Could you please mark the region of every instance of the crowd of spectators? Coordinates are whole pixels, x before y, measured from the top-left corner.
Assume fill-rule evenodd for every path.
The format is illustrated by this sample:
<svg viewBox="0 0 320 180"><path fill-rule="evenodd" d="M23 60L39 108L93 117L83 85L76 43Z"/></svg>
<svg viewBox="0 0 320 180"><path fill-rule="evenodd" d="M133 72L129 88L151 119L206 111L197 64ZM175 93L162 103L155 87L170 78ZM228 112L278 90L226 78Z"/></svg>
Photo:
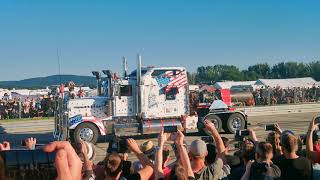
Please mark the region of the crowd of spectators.
<svg viewBox="0 0 320 180"><path fill-rule="evenodd" d="M311 102L315 102L319 101L320 95L320 86L313 85L313 87L309 88L296 87L288 88L281 88L280 86L274 87L268 87L258 88L252 92L255 100L255 104L258 105L266 105L285 104L300 103Z"/></svg>
<svg viewBox="0 0 320 180"><path fill-rule="evenodd" d="M42 117L46 117L53 116L53 98L47 95L43 96L31 97L32 98L26 97L25 99L21 99L20 97L11 98L6 92L0 101L0 119L6 119L25 118Z"/></svg>
<svg viewBox="0 0 320 180"><path fill-rule="evenodd" d="M88 155L90 150L85 142L81 142L76 146L65 141L59 142L55 141L41 148L46 152L56 152L55 163L57 180L82 179L87 180L95 179L100 180L108 179L119 180L149 179L164 180L168 179L191 180L195 179L200 180L270 180L274 179L285 180L313 180L320 179L320 134L318 119L314 118L309 125L306 136L303 140L293 132L289 130L282 131L279 125L275 124L274 130L270 132L265 140L258 140L254 130L249 129L249 135L237 139L238 143L237 150L231 147L230 140L220 136L213 123L209 121L204 121L205 128L211 133L212 141L204 141L200 139L195 140L188 144L185 140L184 134L180 131L172 133L165 133L162 129L159 133L156 147L151 141L147 141L139 146L135 140L130 138L124 140L127 147L129 151L122 151L120 147L110 142L106 155L100 163L93 164L94 155ZM25 145L27 149L35 149L36 138L29 138L25 140ZM3 142L0 145L0 151L6 151L10 150L10 142ZM0 178L4 179L7 178L2 166L4 162L0 157ZM134 153L137 162L128 161L128 152ZM303 142L307 143L303 149ZM171 159L170 153L174 153Z"/></svg>
<svg viewBox="0 0 320 180"><path fill-rule="evenodd" d="M22 97L16 97L12 98L8 93L5 93L0 100L0 120L5 119L27 118L42 117L52 117L54 114L54 107L53 92L52 92L47 95L31 96L29 98L29 96L21 98ZM69 91L67 91L66 96L71 99L86 97L86 93L85 92L81 87L78 92L74 92L74 86L70 86L72 87L69 87Z"/></svg>

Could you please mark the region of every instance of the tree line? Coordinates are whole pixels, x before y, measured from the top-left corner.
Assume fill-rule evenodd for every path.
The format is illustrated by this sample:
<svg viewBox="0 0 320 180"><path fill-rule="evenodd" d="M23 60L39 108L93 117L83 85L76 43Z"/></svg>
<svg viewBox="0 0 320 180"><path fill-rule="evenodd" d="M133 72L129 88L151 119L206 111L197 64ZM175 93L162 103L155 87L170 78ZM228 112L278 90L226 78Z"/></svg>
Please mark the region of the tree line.
<svg viewBox="0 0 320 180"><path fill-rule="evenodd" d="M315 80L320 81L320 61L314 61L309 63L305 63L297 62L289 61L291 62L281 62L272 66L267 63L260 63L250 66L246 70L241 70L237 67L233 65L224 65L220 64L212 66L202 66L198 67L195 73L188 73L189 84L197 84L199 83L212 84L218 81L247 81L261 79L275 79L292 78L309 77L313 77Z"/></svg>

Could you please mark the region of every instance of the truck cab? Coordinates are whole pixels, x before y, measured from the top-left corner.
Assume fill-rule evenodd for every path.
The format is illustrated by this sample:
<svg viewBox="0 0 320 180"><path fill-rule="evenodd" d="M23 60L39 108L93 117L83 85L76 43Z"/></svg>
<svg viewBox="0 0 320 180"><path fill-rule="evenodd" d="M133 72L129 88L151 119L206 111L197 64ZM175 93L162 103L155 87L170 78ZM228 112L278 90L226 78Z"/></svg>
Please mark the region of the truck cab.
<svg viewBox="0 0 320 180"><path fill-rule="evenodd" d="M189 87L186 68L180 67L141 67L141 56L138 56L138 68L128 75L126 65L124 65L124 72L121 78L117 76L109 70L103 70L104 77L97 71L93 72L97 80L97 96L74 99L67 98L63 91L56 97L55 114L55 126L54 137L59 140L66 140L70 139L78 142L81 140L89 141L93 143L97 142L99 136L110 134L118 136L140 135L158 133L162 127L169 126L175 126L184 131L191 129L198 129L200 133L208 134L203 126L202 120L206 119L214 123L218 131L224 129L226 132L233 133L237 130L246 128L247 124L247 117L245 113L229 107L231 97L229 91L221 95L221 99L219 103L217 101L201 103L189 92ZM200 120L198 123L198 115Z"/></svg>
<svg viewBox="0 0 320 180"><path fill-rule="evenodd" d="M66 110L65 124L69 132L69 137L75 141L85 140L86 141L96 142L99 135L103 135L112 134L120 136L157 133L164 126L175 126L196 128L197 122L197 118L187 118L189 115L189 96L187 74L186 69L182 67L142 67L138 65L137 69L127 76L119 77L115 76L111 71L102 71L107 77L97 76L98 96L75 99L71 99L65 102Z"/></svg>

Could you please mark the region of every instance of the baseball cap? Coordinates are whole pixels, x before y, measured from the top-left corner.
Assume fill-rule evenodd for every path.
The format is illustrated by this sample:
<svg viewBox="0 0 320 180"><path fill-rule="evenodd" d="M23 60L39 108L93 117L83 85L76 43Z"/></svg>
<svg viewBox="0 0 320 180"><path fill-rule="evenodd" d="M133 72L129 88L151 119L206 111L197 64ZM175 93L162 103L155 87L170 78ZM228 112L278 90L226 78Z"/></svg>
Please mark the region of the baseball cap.
<svg viewBox="0 0 320 180"><path fill-rule="evenodd" d="M198 140L195 140L191 143L190 148L190 152L193 156L198 157L204 157L208 154L207 147L206 143L202 140L200 139L196 139Z"/></svg>

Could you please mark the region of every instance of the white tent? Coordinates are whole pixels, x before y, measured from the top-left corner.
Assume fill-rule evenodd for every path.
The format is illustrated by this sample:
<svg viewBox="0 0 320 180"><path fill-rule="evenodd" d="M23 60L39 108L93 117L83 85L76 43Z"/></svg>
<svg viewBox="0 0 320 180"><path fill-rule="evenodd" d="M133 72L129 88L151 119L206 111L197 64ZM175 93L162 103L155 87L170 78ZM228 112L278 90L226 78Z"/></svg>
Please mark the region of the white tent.
<svg viewBox="0 0 320 180"><path fill-rule="evenodd" d="M213 86L218 89L229 89L233 86L252 86L250 87L254 88L256 81L227 81L223 82L216 82Z"/></svg>
<svg viewBox="0 0 320 180"><path fill-rule="evenodd" d="M306 77L304 78L298 78L280 79L260 79L256 81L255 85L258 86L263 86L276 87L278 86L282 88L300 87L312 87L313 85L317 85L317 81L310 77Z"/></svg>

